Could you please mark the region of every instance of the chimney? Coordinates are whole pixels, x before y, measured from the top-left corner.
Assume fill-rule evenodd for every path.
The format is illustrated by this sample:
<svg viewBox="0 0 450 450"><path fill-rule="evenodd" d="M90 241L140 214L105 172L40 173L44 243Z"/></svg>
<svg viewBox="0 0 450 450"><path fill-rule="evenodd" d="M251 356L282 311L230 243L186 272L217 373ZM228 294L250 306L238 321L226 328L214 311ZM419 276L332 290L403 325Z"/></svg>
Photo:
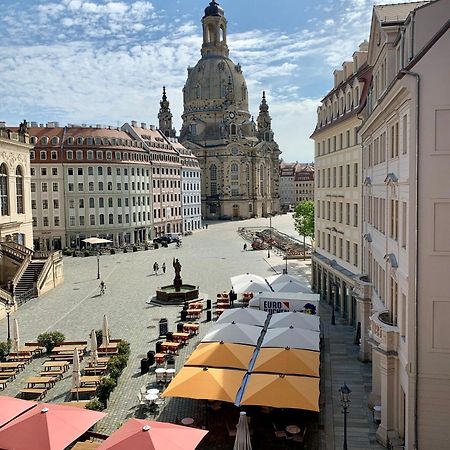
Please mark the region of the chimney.
<svg viewBox="0 0 450 450"><path fill-rule="evenodd" d="M147 128L147 124L144 122L141 123L141 128L146 129Z"/></svg>
<svg viewBox="0 0 450 450"><path fill-rule="evenodd" d="M132 127L136 128L137 126L137 121L133 120L131 121Z"/></svg>
<svg viewBox="0 0 450 450"><path fill-rule="evenodd" d="M31 122L31 127L33 128L38 127L38 123L34 121Z"/></svg>
<svg viewBox="0 0 450 450"><path fill-rule="evenodd" d="M150 125L150 130L155 131L155 126L154 125Z"/></svg>

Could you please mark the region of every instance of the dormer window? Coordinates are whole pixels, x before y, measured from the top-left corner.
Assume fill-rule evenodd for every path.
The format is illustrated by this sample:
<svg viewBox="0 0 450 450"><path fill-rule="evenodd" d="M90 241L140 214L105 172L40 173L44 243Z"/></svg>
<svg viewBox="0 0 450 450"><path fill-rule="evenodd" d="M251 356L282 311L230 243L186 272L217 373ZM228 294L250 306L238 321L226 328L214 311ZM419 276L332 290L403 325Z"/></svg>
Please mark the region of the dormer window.
<svg viewBox="0 0 450 450"><path fill-rule="evenodd" d="M43 145L47 145L48 143L48 137L43 137L40 139L40 143Z"/></svg>
<svg viewBox="0 0 450 450"><path fill-rule="evenodd" d="M77 137L77 145L82 145L83 143L83 138L81 137Z"/></svg>
<svg viewBox="0 0 450 450"><path fill-rule="evenodd" d="M59 141L59 138L55 136L56 137L52 137L51 142L52 145L57 145Z"/></svg>
<svg viewBox="0 0 450 450"><path fill-rule="evenodd" d="M66 141L68 145L73 145L74 142L74 138L70 136L69 136Z"/></svg>

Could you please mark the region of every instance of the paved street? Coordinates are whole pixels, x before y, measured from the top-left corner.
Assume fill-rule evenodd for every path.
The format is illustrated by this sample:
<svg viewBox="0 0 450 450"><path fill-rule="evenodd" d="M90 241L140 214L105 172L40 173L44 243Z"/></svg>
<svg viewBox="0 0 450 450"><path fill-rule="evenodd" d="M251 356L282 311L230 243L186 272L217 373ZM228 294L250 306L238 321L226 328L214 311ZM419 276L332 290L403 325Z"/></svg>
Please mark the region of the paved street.
<svg viewBox="0 0 450 450"><path fill-rule="evenodd" d="M22 342L35 340L38 334L47 330L63 331L67 340L88 340L91 328L101 329L103 313L107 313L112 338L124 338L132 344L130 361L109 401L106 418L98 424L98 432L110 433L130 417L139 416L137 394L141 386L153 384L155 376L152 372L141 377L139 363L148 350L154 350L158 335L158 320L163 317L168 318L171 330L175 329L181 307L175 306L161 307L147 304L145 300L154 295L156 287L172 283L173 278L172 257L178 257L183 267L181 274L183 282L198 285L204 298L215 298L216 293L230 289L229 277L246 271L266 276L282 271L286 263L273 252L268 260L266 251L242 251L243 241L236 232L239 226L268 226L268 219L254 219L240 222L213 223L206 229L184 238L181 249L171 245L167 248L132 253L101 256L101 277L107 285L106 294L100 298L96 258L65 258L65 283L42 297L29 302L14 315L18 318ZM323 359L322 368L323 383L322 402L327 402L320 423L323 450L341 448L342 420L336 390L345 380L356 394L351 406L353 414L349 416L352 434L355 438L355 445L349 444L349 448L378 448L371 446L374 428L365 405L370 368L356 361L351 343L352 333L350 326L338 325L332 330L326 324L323 329L327 354ZM195 417L198 423L207 424L205 408L201 402L184 399L167 400L159 419L174 421L183 417ZM25 385L25 379L40 372L43 358L37 358L2 393L15 396ZM70 390L71 371L46 395L46 401L66 401ZM204 313L199 338L192 339L176 359L178 369L211 325ZM290 214L272 218L272 226L286 233L295 235ZM308 279L310 272L310 262L289 261L289 271ZM163 261L168 267L165 275L153 275L152 266L156 260L161 268ZM6 339L6 320L0 321L0 340ZM342 367L348 367L349 371L342 372ZM324 309L324 322L328 320ZM347 365L347 356L352 365Z"/></svg>

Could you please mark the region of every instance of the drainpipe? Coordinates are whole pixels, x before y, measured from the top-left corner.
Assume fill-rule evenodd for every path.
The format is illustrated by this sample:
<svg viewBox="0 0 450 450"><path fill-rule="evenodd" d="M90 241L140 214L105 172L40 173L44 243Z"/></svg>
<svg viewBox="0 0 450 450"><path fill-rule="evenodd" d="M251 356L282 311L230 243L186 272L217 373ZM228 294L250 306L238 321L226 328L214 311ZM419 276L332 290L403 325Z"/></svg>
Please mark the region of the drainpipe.
<svg viewBox="0 0 450 450"><path fill-rule="evenodd" d="M415 226L414 253L416 261L414 273L414 286L415 294L414 298L415 320L414 330L415 360L415 372L414 370L415 384L414 413L414 449L418 450L418 381L419 383L418 374L419 353L418 348L418 277L419 262L418 253L419 223L418 194L419 196L419 174L418 170L419 158L420 121L420 75L417 73L404 69L400 73L415 77L416 81L416 111L415 124L416 128L415 139Z"/></svg>

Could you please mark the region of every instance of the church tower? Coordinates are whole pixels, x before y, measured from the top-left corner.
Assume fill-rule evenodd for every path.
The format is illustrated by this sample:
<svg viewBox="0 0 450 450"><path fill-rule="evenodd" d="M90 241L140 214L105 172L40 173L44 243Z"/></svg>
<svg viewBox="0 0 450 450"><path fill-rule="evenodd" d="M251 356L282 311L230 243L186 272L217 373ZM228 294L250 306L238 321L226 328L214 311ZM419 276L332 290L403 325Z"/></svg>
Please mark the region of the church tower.
<svg viewBox="0 0 450 450"><path fill-rule="evenodd" d="M202 216L209 219L263 216L279 210L279 203L277 179L279 168L279 149L273 138L267 104L264 97L260 110L257 128L249 111L249 102L247 88L241 65L232 61L227 43L227 21L223 10L216 0L212 0L205 9L202 19L203 42L201 49L201 58L194 67L189 67L187 80L183 89L184 110L182 115L183 123L180 135L180 142L195 154L202 170Z"/></svg>
<svg viewBox="0 0 450 450"><path fill-rule="evenodd" d="M172 115L167 98L165 86L163 86L163 92L162 99L160 102L160 109L158 114L159 124L159 128L162 133L167 137L175 137L175 131L172 126Z"/></svg>
<svg viewBox="0 0 450 450"><path fill-rule="evenodd" d="M274 137L274 134L271 128L271 118L269 114L269 107L267 103L265 95L265 90L263 93L262 100L260 106L260 111L257 119L257 123L258 129L257 136L261 141L272 142Z"/></svg>

